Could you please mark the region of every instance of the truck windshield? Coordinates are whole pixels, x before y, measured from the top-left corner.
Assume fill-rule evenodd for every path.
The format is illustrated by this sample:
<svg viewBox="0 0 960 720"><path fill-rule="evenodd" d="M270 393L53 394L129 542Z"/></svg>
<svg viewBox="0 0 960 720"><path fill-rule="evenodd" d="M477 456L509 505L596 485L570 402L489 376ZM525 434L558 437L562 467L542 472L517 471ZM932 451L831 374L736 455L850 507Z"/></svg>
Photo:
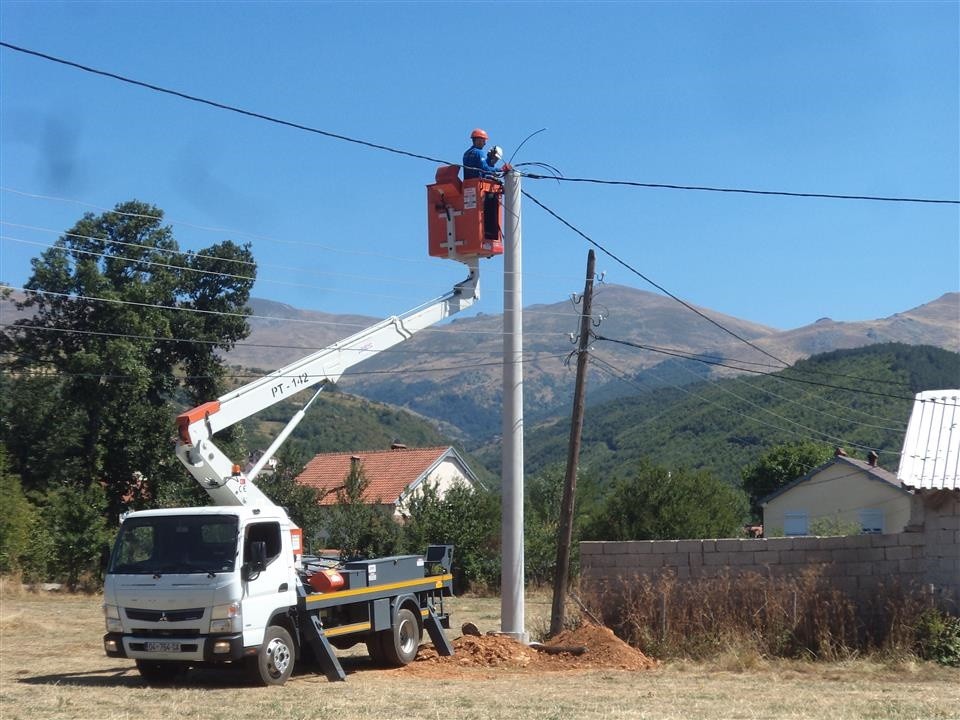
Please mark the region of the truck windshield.
<svg viewBox="0 0 960 720"><path fill-rule="evenodd" d="M139 518L133 517L124 521L112 555L108 572L119 574L175 574L204 573L210 575L234 570L237 552L238 518L225 515L213 516L197 515L193 516L163 516Z"/></svg>

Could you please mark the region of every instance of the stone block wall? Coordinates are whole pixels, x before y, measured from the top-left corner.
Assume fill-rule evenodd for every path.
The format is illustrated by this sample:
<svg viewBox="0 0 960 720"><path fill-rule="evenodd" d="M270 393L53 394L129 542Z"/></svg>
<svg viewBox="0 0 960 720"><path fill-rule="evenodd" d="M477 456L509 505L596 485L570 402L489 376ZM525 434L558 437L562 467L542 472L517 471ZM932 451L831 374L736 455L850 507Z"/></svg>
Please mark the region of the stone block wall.
<svg viewBox="0 0 960 720"><path fill-rule="evenodd" d="M580 542L581 579L592 586L614 586L637 576L654 578L668 571L679 580L754 574L770 577L796 577L811 569L819 571L827 582L851 596L869 596L894 580L904 587L913 586L932 594L944 609L960 612L960 492L940 491L949 493L921 498L917 514L922 515L922 522L910 527L916 531L892 534L833 537L806 537L606 542Z"/></svg>

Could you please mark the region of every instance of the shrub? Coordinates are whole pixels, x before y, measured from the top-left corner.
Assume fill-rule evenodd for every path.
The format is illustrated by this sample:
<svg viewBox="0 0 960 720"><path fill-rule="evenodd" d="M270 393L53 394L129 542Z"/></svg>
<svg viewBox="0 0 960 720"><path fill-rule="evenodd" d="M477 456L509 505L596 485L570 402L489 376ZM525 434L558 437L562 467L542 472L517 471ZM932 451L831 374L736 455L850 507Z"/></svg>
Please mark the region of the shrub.
<svg viewBox="0 0 960 720"><path fill-rule="evenodd" d="M960 617L950 616L936 609L928 609L919 616L915 629L917 654L924 659L934 661L941 664L960 668Z"/></svg>

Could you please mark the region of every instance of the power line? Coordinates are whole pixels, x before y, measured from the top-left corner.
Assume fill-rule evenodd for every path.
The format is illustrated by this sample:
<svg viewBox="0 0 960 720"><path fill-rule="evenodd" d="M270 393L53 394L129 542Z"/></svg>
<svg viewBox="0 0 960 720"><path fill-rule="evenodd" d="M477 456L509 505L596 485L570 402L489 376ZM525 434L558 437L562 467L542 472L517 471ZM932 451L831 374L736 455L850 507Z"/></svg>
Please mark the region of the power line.
<svg viewBox="0 0 960 720"><path fill-rule="evenodd" d="M421 366L392 370L361 370L351 369L342 376L346 378L352 378L361 376L398 375L412 373L432 373L436 374L464 370L470 370L480 367L501 367L502 361L492 361L479 363L473 362L466 365L440 366ZM13 370L6 368L0 368L0 374L17 375L32 377L48 377L101 378L109 380L141 380L140 376L114 374L106 374L94 372L66 372L58 369L55 377L51 373L33 369ZM244 380L262 378L264 374L252 373L227 373L218 376L208 375L183 375L178 377L185 380L224 379ZM36 363L52 365L56 368L56 364L48 360L39 361L34 358L26 358ZM562 359L567 355L546 355L546 359ZM295 375L286 376L280 375L275 377L304 377L303 373L299 372ZM326 377L326 375L307 375L311 378ZM10 353L24 357L23 353Z"/></svg>
<svg viewBox="0 0 960 720"><path fill-rule="evenodd" d="M332 132L229 105L131 78L111 72L98 69L51 55L0 41L0 46L87 72L190 101L284 126L375 149L446 165L457 164L426 155L400 149Z"/></svg>
<svg viewBox="0 0 960 720"><path fill-rule="evenodd" d="M313 127L204 98L100 69L31 49L0 41L2 47L86 72L201 104L330 138L400 155L446 165L460 165L442 159ZM527 172L523 172L524 176L534 179L545 179L568 182L648 188L792 197L936 204L960 204L960 200L842 194L779 191L707 186L671 184L575 177L564 177L558 174L548 175ZM520 166L543 166L543 163L525 163Z"/></svg>
<svg viewBox="0 0 960 720"><path fill-rule="evenodd" d="M729 407L698 393L653 375L653 379L664 385L668 385L681 392L728 413L735 414L760 425L790 435L816 441L823 442L824 438L836 440L848 447L853 447L864 450L870 450L874 448L855 443L823 433L814 429L806 428L817 434L811 435L791 428L787 428L772 424L734 408ZM635 381L631 379L621 370L607 361L594 354L592 358L618 377L627 382L636 385ZM779 418L803 428L805 427L786 418L770 413ZM899 455L899 453L892 451L882 450L884 454ZM664 411L654 417L659 417Z"/></svg>
<svg viewBox="0 0 960 720"><path fill-rule="evenodd" d="M780 191L722 187L638 182L634 181L612 180L546 175L524 172L524 176L536 180L544 179L562 182L585 183L612 186L626 186L631 187L727 193L808 198L873 201L907 203L941 204L958 205L960 200L885 196L879 196Z"/></svg>
<svg viewBox="0 0 960 720"><path fill-rule="evenodd" d="M628 263L607 249L526 191L521 191L524 195L556 219L616 262L692 312L709 322L724 332L770 358L787 367L789 363L764 350L747 339L736 333L687 302L677 296L639 271Z"/></svg>
<svg viewBox="0 0 960 720"><path fill-rule="evenodd" d="M134 334L55 327L22 325L15 323L0 322L0 328L8 328L33 332L48 332L93 337L99 337L156 342L171 342L204 345L219 345L218 341L214 340ZM232 345L232 349L247 348L298 350L310 353L324 349L330 346L309 346L282 344L237 342ZM474 356L481 354L501 356L502 352L498 350L481 351L474 348L463 350L444 348L444 356L465 355ZM394 347L382 350L373 350L357 349L357 352L369 352L373 354L419 355L423 352L418 350ZM523 353L524 357L538 359L542 357L548 358L565 359L569 353L557 353L535 350L528 350Z"/></svg>
<svg viewBox="0 0 960 720"><path fill-rule="evenodd" d="M848 417L838 415L822 410L813 407L798 400L781 395L757 384L752 384L743 379L738 377L730 378L752 390L761 392L771 397L776 398L792 405L796 405L813 412L840 421L855 424L861 427L865 427L896 432L903 432L906 426L903 424L896 428L861 422Z"/></svg>
<svg viewBox="0 0 960 720"><path fill-rule="evenodd" d="M156 304L58 292L12 286L0 283L0 290L11 290L45 296L113 304L124 306L150 308L168 311L190 312L199 314L232 317L247 320L251 319L272 320L313 325L322 325L338 327L350 327L363 329L368 326L354 323L343 323L311 319L249 314ZM503 331L463 330L458 328L456 332L477 335L490 335L503 336ZM432 328L423 328L422 333L450 333L449 328ZM551 337L558 333L537 333L525 332L526 335L535 335ZM18 326L32 329L29 325Z"/></svg>
<svg viewBox="0 0 960 720"><path fill-rule="evenodd" d="M725 365L721 362L659 349L625 340L611 338L597 335L596 339L600 341L606 341L635 348L700 362L704 364L728 367L742 371L764 376L775 376L774 373ZM857 393L902 400L913 400L913 397L894 395L870 390L853 388L780 375L776 375L787 381L823 387Z"/></svg>
<svg viewBox="0 0 960 720"><path fill-rule="evenodd" d="M865 377L823 370L809 370L793 365L783 368L766 363L745 360L737 358L728 358L710 353L699 353L629 341L622 341L603 336L595 335L595 339L607 341L628 343L637 348L672 356L720 366L744 372L756 372L740 365L751 365L763 368L772 368L782 372L792 371L802 374L845 378L865 382L893 385L899 387L910 388L910 384L899 381ZM733 365L728 363L738 363Z"/></svg>

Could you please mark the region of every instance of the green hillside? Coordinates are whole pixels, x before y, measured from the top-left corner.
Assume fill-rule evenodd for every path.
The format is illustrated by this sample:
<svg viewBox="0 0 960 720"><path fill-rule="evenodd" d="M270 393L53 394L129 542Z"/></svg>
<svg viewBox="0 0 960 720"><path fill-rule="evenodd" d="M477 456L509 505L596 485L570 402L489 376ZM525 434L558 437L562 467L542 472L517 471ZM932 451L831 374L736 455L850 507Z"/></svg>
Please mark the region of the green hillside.
<svg viewBox="0 0 960 720"><path fill-rule="evenodd" d="M388 449L394 442L413 447L422 447L454 445L482 481L489 486L499 484L484 467L435 426L437 424L398 408L332 390L321 394L308 410L304 418L284 446L283 452L294 454L308 459L319 453L330 452L357 452ZM302 405L310 396L308 392L293 400L283 402L264 410L244 423L247 447L251 450L265 449Z"/></svg>
<svg viewBox="0 0 960 720"><path fill-rule="evenodd" d="M739 484L741 468L753 462L764 450L776 444L801 440L817 440L832 447L843 446L850 455L863 458L871 448L879 452L881 465L896 472L903 436L915 392L960 384L960 354L933 347L885 344L816 355L774 375L753 375L672 387L661 378L652 382L642 374L635 379L640 395L588 406L585 416L580 464L581 471L600 478L610 477L644 457L661 466L708 470L731 484ZM524 439L526 472L530 474L565 460L569 429L569 418L528 428ZM476 453L495 472L500 464L499 447L489 446Z"/></svg>

